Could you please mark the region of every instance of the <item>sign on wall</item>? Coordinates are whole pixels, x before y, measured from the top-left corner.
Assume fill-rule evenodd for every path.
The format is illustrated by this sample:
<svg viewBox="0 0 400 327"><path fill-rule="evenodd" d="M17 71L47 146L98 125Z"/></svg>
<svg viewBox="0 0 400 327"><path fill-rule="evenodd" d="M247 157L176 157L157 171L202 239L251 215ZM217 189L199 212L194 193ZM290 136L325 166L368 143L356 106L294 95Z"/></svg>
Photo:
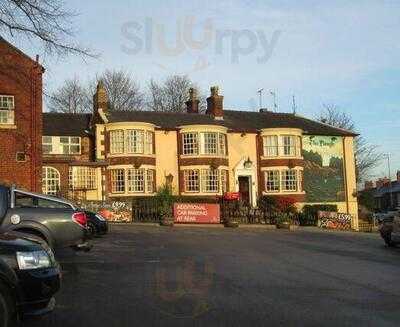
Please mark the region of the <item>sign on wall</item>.
<svg viewBox="0 0 400 327"><path fill-rule="evenodd" d="M349 214L335 212L323 211L318 211L318 226L322 228L332 229L343 230L350 230L351 228L352 216Z"/></svg>
<svg viewBox="0 0 400 327"><path fill-rule="evenodd" d="M306 192L306 202L340 202L345 200L344 177L344 169L343 138L335 136L315 136L309 135L303 137L303 155L305 163L304 170L304 189Z"/></svg>
<svg viewBox="0 0 400 327"><path fill-rule="evenodd" d="M174 223L193 223L220 224L220 208L219 204L197 203L174 203Z"/></svg>

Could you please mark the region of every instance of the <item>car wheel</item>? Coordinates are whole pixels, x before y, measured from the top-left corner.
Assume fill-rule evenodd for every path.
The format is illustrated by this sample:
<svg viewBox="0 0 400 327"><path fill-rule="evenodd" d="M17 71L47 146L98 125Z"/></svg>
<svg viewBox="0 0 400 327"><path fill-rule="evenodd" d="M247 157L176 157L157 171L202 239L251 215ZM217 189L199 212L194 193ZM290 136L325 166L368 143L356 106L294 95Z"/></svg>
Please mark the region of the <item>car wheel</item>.
<svg viewBox="0 0 400 327"><path fill-rule="evenodd" d="M387 234L389 235L385 235L385 237L383 238L387 246L392 247L394 246L394 244L392 240L391 239L391 234Z"/></svg>
<svg viewBox="0 0 400 327"><path fill-rule="evenodd" d="M90 236L92 237L96 236L97 232L97 228L96 227L92 222L88 222L87 225L87 229Z"/></svg>
<svg viewBox="0 0 400 327"><path fill-rule="evenodd" d="M14 302L10 293L10 290L1 283L0 284L0 327L10 327L17 326L17 314L15 302Z"/></svg>

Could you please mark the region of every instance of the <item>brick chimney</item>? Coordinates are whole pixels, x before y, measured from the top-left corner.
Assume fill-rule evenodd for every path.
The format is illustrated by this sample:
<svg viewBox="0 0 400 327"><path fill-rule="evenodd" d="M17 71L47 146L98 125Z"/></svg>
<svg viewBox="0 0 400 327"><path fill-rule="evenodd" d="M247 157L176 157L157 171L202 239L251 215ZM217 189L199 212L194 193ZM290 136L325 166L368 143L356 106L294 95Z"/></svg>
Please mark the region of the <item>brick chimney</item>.
<svg viewBox="0 0 400 327"><path fill-rule="evenodd" d="M95 113L98 114L100 109L101 109L103 114L107 114L108 110L108 98L106 89L102 80L101 79L98 83L96 92L93 97L93 104L94 108L93 108Z"/></svg>
<svg viewBox="0 0 400 327"><path fill-rule="evenodd" d="M374 188L374 184L373 181L365 181L364 189L367 190L373 189Z"/></svg>
<svg viewBox="0 0 400 327"><path fill-rule="evenodd" d="M210 114L211 115L217 120L223 120L223 96L219 95L219 90L218 86L214 86L210 88L211 92L211 96L207 98L207 107L206 114Z"/></svg>
<svg viewBox="0 0 400 327"><path fill-rule="evenodd" d="M199 113L199 102L200 102L197 97L197 93L195 89L194 88L190 88L189 91L189 99L190 100L186 101L187 111L187 113L195 113L195 114Z"/></svg>

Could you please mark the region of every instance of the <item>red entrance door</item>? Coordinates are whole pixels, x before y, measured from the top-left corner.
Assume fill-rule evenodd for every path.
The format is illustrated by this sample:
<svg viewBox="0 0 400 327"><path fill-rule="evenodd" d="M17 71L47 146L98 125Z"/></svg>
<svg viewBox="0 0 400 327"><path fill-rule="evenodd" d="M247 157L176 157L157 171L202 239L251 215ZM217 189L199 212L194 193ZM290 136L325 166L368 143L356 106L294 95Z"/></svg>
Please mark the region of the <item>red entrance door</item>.
<svg viewBox="0 0 400 327"><path fill-rule="evenodd" d="M249 177L247 176L240 176L238 177L239 187L239 193L241 194L241 198L245 203L250 204L250 184Z"/></svg>

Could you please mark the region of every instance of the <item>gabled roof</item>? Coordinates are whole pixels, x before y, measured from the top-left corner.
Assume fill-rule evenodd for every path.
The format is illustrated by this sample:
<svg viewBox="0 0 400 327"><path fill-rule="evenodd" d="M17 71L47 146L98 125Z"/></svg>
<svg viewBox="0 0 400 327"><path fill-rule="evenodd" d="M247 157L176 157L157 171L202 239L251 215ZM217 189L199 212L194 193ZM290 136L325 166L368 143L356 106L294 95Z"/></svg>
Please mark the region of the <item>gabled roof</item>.
<svg viewBox="0 0 400 327"><path fill-rule="evenodd" d="M84 131L89 129L90 120L92 115L90 114L80 114L58 113L43 113L43 136L85 136L88 134Z"/></svg>
<svg viewBox="0 0 400 327"><path fill-rule="evenodd" d="M25 53L21 50L8 41L2 37L0 35L0 42L4 43L10 48L14 51L30 61L34 64L39 66L42 70L43 73L45 70L43 66L38 62Z"/></svg>
<svg viewBox="0 0 400 327"><path fill-rule="evenodd" d="M205 114L196 114L144 111L111 111L107 116L110 122L127 122L131 121L151 123L162 129L175 129L180 126L189 125L215 125L227 127L230 131L245 132L257 132L262 129L267 128L298 128L304 131L304 134L315 135L338 136L357 136L354 132L337 128L293 114L285 113L263 112L255 112L228 110L224 110L224 120L215 120L212 116ZM43 135L66 136L85 135L84 130L89 128L91 114L44 113L43 118Z"/></svg>

